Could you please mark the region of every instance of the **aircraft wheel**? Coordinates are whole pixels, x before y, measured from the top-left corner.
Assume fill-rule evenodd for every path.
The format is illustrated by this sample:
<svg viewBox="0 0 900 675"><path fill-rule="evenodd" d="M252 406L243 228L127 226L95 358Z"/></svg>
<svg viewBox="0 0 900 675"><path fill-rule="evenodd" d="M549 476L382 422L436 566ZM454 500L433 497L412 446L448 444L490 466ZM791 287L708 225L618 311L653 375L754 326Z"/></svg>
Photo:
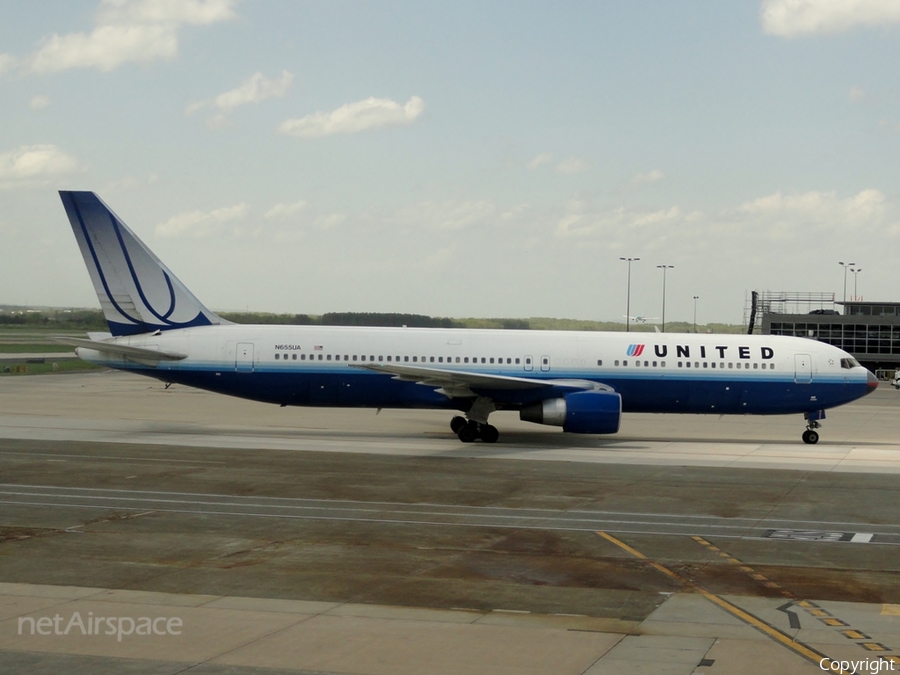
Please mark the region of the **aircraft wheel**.
<svg viewBox="0 0 900 675"><path fill-rule="evenodd" d="M481 427L480 432L481 440L486 443L495 443L499 437L499 432L496 427L486 424Z"/></svg>
<svg viewBox="0 0 900 675"><path fill-rule="evenodd" d="M468 422L461 427L457 433L458 437L461 442L468 443L475 441L478 436L478 427L477 423L472 422Z"/></svg>
<svg viewBox="0 0 900 675"><path fill-rule="evenodd" d="M802 438L805 443L810 444L816 444L819 439L819 435L816 431L809 429L803 433Z"/></svg>
<svg viewBox="0 0 900 675"><path fill-rule="evenodd" d="M466 418L461 416L455 416L451 419L450 426L452 432L458 434L461 428L467 424Z"/></svg>

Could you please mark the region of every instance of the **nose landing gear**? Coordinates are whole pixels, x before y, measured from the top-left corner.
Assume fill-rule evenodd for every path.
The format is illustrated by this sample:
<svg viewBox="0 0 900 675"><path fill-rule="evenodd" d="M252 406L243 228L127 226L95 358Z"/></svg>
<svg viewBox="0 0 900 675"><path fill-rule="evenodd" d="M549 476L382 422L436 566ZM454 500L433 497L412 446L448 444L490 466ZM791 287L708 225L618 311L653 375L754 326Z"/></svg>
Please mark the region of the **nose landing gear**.
<svg viewBox="0 0 900 675"><path fill-rule="evenodd" d="M822 427L818 421L825 418L825 411L823 410L805 413L804 416L807 421L807 428L802 435L802 440L807 444L816 444L819 439L819 434L816 430Z"/></svg>

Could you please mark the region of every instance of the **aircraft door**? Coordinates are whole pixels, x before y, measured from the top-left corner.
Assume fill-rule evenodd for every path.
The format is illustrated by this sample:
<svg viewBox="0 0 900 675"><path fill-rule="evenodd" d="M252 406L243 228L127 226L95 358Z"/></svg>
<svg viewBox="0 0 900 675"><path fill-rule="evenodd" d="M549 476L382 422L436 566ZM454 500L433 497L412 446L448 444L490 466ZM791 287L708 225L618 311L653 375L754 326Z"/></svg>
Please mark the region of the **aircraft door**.
<svg viewBox="0 0 900 675"><path fill-rule="evenodd" d="M794 382L800 384L810 384L812 381L812 365L811 356L808 354L795 354L795 375Z"/></svg>
<svg viewBox="0 0 900 675"><path fill-rule="evenodd" d="M244 372L249 373L254 371L254 343L239 343L236 345L235 360L235 368L236 372Z"/></svg>
<svg viewBox="0 0 900 675"><path fill-rule="evenodd" d="M544 354L541 358L541 371L546 372L550 371L550 357Z"/></svg>

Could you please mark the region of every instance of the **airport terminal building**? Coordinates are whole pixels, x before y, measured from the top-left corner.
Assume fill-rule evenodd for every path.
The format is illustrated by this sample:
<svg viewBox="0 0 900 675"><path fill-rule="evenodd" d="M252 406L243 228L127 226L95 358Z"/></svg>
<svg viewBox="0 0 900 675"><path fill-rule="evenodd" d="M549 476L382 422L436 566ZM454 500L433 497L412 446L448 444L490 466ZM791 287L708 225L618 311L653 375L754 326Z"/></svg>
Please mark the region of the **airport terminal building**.
<svg viewBox="0 0 900 675"><path fill-rule="evenodd" d="M886 378L893 376L895 369L900 368L900 302L864 302L860 300L836 302L830 294L782 294L760 293L761 330L763 334L794 336L815 339L838 347L852 354L858 361L881 377ZM786 308L792 305L793 313L787 313ZM805 305L805 311L796 311Z"/></svg>

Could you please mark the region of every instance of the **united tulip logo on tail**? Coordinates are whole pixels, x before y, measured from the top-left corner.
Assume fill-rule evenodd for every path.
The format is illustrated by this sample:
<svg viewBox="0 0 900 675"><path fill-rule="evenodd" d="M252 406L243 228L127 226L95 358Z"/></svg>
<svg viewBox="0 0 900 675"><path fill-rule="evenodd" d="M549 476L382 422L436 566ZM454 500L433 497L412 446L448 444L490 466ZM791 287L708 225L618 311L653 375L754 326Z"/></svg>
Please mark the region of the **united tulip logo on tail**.
<svg viewBox="0 0 900 675"><path fill-rule="evenodd" d="M643 353L645 346L644 344L630 344L627 350L627 355L630 357L639 357Z"/></svg>

